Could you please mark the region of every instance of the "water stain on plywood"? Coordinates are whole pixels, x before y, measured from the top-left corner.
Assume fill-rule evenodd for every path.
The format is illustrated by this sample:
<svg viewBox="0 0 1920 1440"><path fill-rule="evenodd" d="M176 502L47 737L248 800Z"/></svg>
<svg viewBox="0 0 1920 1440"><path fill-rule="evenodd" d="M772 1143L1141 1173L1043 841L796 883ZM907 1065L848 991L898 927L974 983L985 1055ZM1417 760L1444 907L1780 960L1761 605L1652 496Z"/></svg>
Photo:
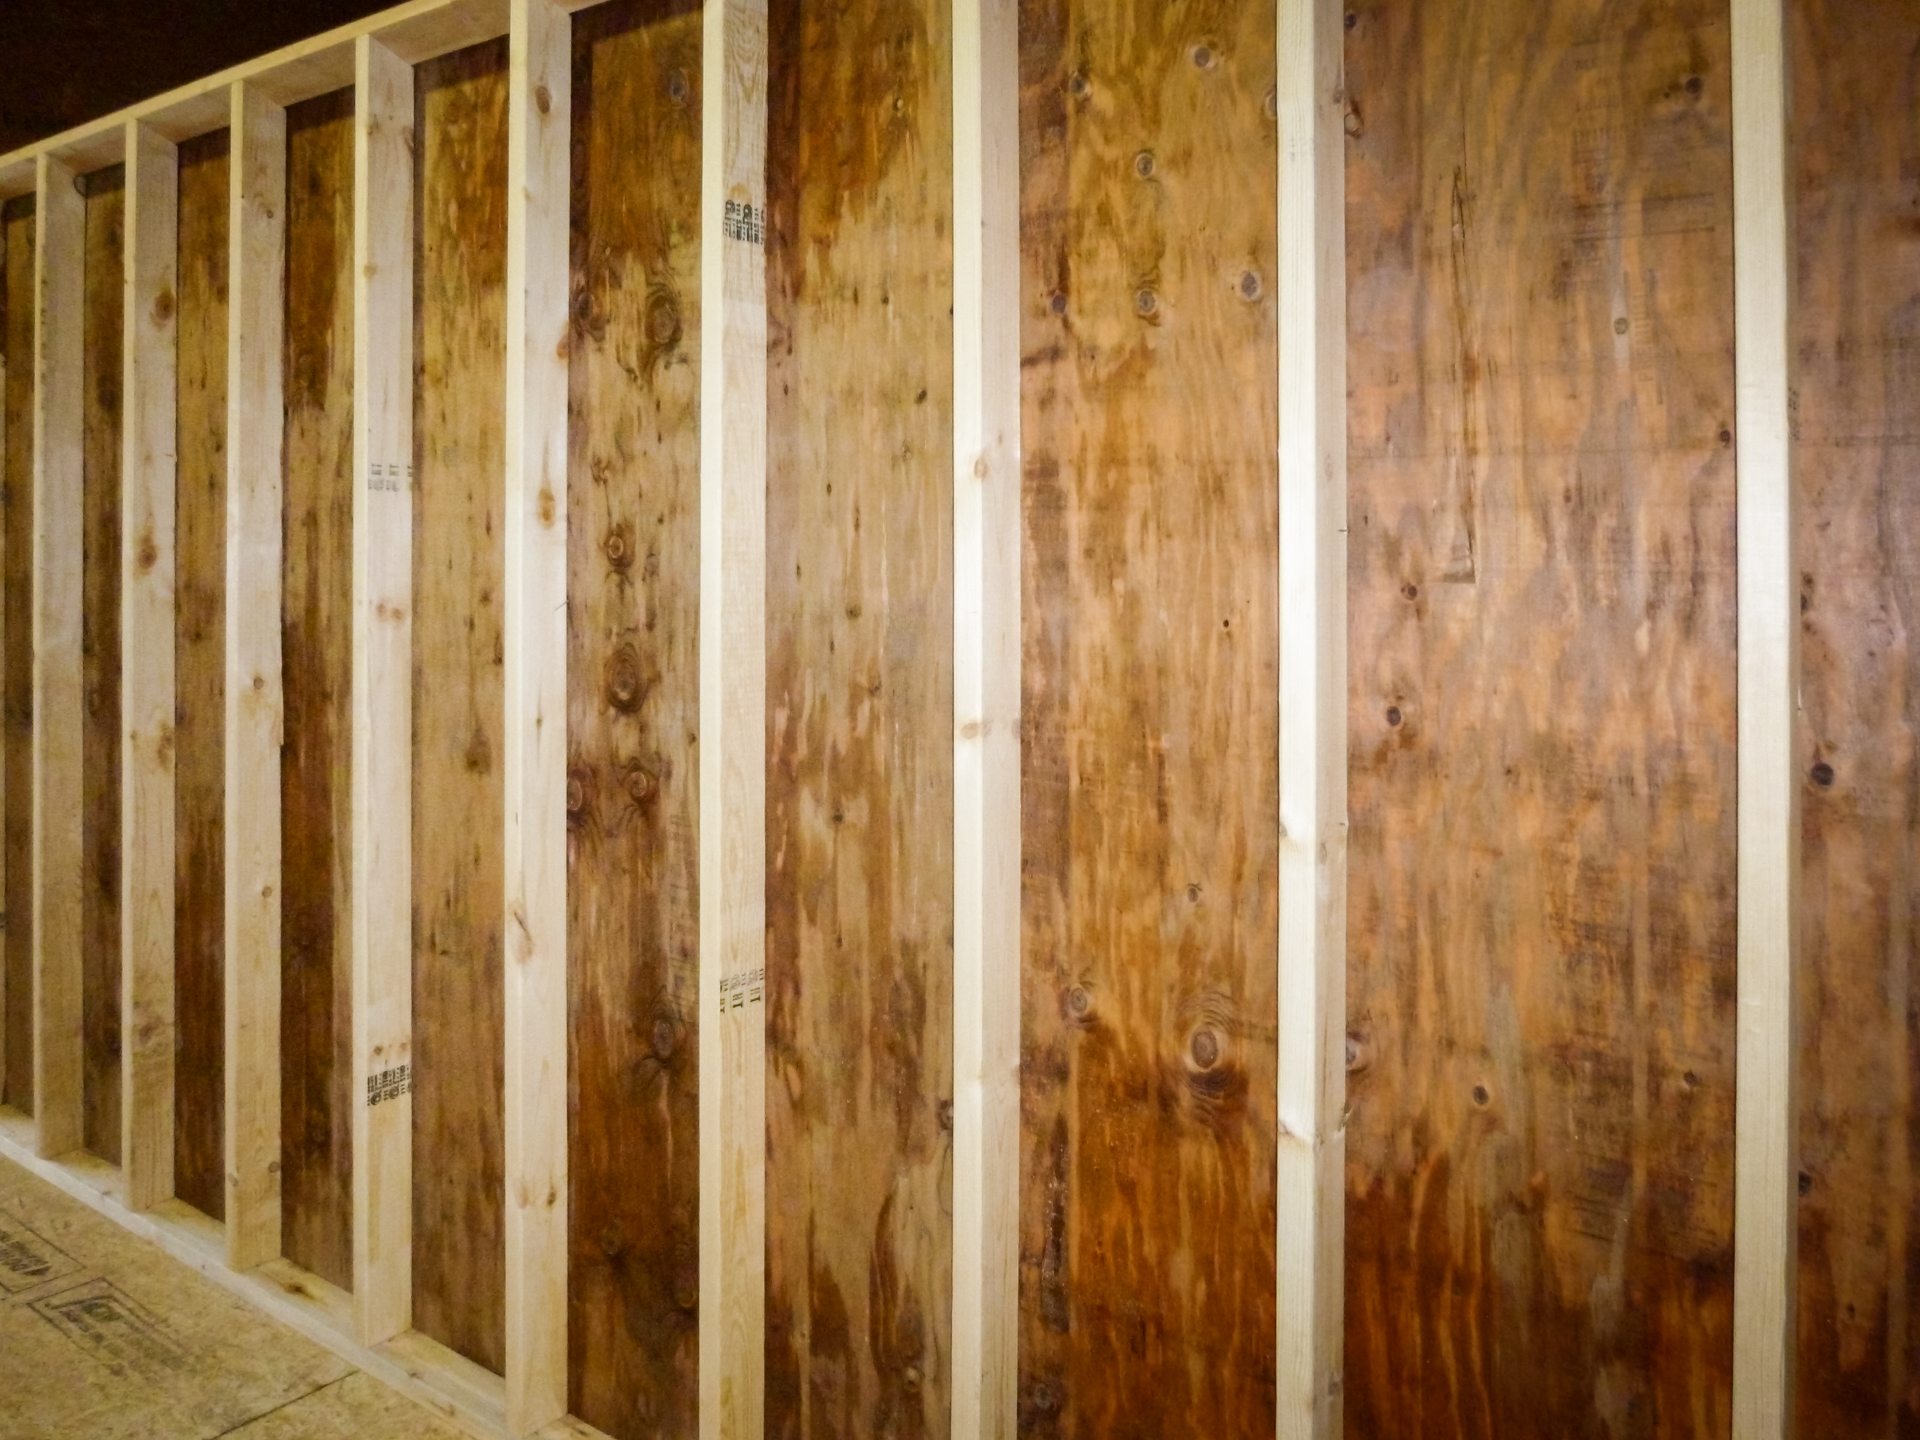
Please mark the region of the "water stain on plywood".
<svg viewBox="0 0 1920 1440"><path fill-rule="evenodd" d="M4 346L4 584L0 588L0 674L4 793L10 796L30 795L32 774L32 671L31 614L33 575L31 547L35 218L31 197L8 202L0 214L5 243ZM0 1074L0 1102L31 1115L33 1109L31 915L31 807L15 803L4 806L5 890L3 941L6 968L4 1074Z"/></svg>

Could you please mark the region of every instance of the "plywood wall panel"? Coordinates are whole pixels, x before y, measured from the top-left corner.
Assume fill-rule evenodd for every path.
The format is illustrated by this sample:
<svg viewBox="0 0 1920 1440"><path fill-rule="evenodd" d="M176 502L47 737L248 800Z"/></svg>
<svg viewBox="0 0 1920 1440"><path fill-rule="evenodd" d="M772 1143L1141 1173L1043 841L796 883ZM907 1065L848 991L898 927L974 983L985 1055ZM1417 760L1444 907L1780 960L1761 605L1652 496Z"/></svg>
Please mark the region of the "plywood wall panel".
<svg viewBox="0 0 1920 1440"><path fill-rule="evenodd" d="M503 40L454 53L418 67L416 96L416 306L413 867L414 1320L419 1331L498 1373L504 1369L504 1233L503 726L504 295L506 246L507 51Z"/></svg>
<svg viewBox="0 0 1920 1440"><path fill-rule="evenodd" d="M217 1219L223 1215L224 1015L224 679L229 135L224 129L182 144L179 153L178 377L176 517L176 625L175 1190L178 1197Z"/></svg>
<svg viewBox="0 0 1920 1440"><path fill-rule="evenodd" d="M82 178L86 198L83 445L82 636L83 733L82 738L82 973L84 1134L86 1149L117 1164L121 1147L120 698L121 502L125 200L124 167L115 166Z"/></svg>
<svg viewBox="0 0 1920 1440"><path fill-rule="evenodd" d="M768 204L768 724L767 1429L771 1436L946 1435L950 1416L953 1029L952 99L949 7L917 0L863 0L854 6L775 0L770 9Z"/></svg>
<svg viewBox="0 0 1920 1440"><path fill-rule="evenodd" d="M697 1433L699 1246L698 1060L699 222L702 33L699 5L676 0L619 1L579 14L573 26L570 431L568 518L569 1402L573 1413L619 1440Z"/></svg>
<svg viewBox="0 0 1920 1440"><path fill-rule="evenodd" d="M4 765L4 793L13 798L30 796L32 722L31 663L34 260L35 222L31 198L9 202L0 214L5 246L5 380L4 522L0 630L0 764ZM3 807L5 929L0 929L6 964L4 1073L0 1075L0 1102L29 1114L33 1111L31 915L31 807L17 799Z"/></svg>
<svg viewBox="0 0 1920 1440"><path fill-rule="evenodd" d="M1031 1436L1255 1435L1274 1432L1277 861L1277 341L1271 292L1276 260L1275 11L1270 3L1061 0L1028 9L1022 23L1023 875L1019 1417Z"/></svg>
<svg viewBox="0 0 1920 1440"><path fill-rule="evenodd" d="M1730 89L1727 8L1710 0L1365 0L1350 7L1347 51L1351 830L1345 1415L1348 1436L1727 1435L1731 1409L1736 722Z"/></svg>
<svg viewBox="0 0 1920 1440"><path fill-rule="evenodd" d="M352 1102L350 949L353 359L352 306L353 90L347 88L288 109L285 377L283 664L285 731L281 754L282 852L281 1120L282 1244L284 1256L346 1290L352 1287Z"/></svg>
<svg viewBox="0 0 1920 1440"><path fill-rule="evenodd" d="M1792 323L1798 397L1795 455L1799 492L1804 750L1800 1099L1798 1434L1888 1439L1920 1432L1920 1208L1914 1189L1920 1142L1920 740L1920 33L1912 3L1793 0L1789 7L1798 288Z"/></svg>

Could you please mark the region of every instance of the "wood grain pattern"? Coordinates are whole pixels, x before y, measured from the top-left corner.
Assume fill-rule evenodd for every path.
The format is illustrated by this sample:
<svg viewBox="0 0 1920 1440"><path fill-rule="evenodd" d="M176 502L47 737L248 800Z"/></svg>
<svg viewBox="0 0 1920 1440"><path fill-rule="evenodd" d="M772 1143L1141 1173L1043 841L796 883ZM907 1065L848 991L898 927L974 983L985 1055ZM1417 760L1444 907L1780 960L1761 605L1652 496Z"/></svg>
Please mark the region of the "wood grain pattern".
<svg viewBox="0 0 1920 1440"><path fill-rule="evenodd" d="M280 757L282 934L281 1032L282 1246L285 1257L343 1289L352 1289L352 1219L351 822L353 338L353 90L347 89L291 107L287 113L287 239L285 365L283 670L285 729Z"/></svg>
<svg viewBox="0 0 1920 1440"><path fill-rule="evenodd" d="M952 211L949 8L920 0L865 0L855 6L776 0L769 6L767 697L767 1434L780 1437L948 1435L950 1418L953 1011Z"/></svg>
<svg viewBox="0 0 1920 1440"><path fill-rule="evenodd" d="M613 1437L691 1436L697 1431L699 1182L698 1121L699 255L701 27L698 6L677 0L628 0L585 11L573 22L569 528L568 761L569 1143L569 1389L571 1412Z"/></svg>
<svg viewBox="0 0 1920 1440"><path fill-rule="evenodd" d="M173 1198L175 1025L175 677L174 673L177 368L178 159L176 145L134 121L126 127L127 167L123 344L121 586L122 607L121 1012L123 1019L121 1149L125 1202L137 1212Z"/></svg>
<svg viewBox="0 0 1920 1440"><path fill-rule="evenodd" d="M82 746L82 931L86 1149L116 1164L120 1159L121 1086L120 755L120 592L125 196L124 165L82 177L86 196L83 604L82 639L84 726Z"/></svg>
<svg viewBox="0 0 1920 1440"><path fill-rule="evenodd" d="M1913 6L1896 0L1867 4L1796 0L1789 5L1798 291L1791 325L1799 422L1795 445L1805 741L1794 759L1803 797L1803 967L1800 976L1798 1435L1894 1439L1920 1430L1920 1205L1914 1189L1920 1146L1920 1007L1915 1001L1920 951L1920 431L1920 78Z"/></svg>
<svg viewBox="0 0 1920 1440"><path fill-rule="evenodd" d="M84 906L84 745L83 586L85 438L86 202L73 169L44 153L36 160L35 322L33 424L32 754L31 813L34 1116L36 1153L44 1159L64 1155L85 1145Z"/></svg>
<svg viewBox="0 0 1920 1440"><path fill-rule="evenodd" d="M1346 1431L1350 1437L1564 1435L1726 1436L1730 1420L1734 1072L1735 614L1729 39L1726 8L1703 0L1379 3L1354 5L1347 47L1352 856L1349 940Z"/></svg>
<svg viewBox="0 0 1920 1440"><path fill-rule="evenodd" d="M10 798L0 822L5 853L3 906L6 979L4 1003L5 1067L0 1076L0 1102L28 1114L33 1112L31 914L31 757L32 435L35 217L31 198L10 201L0 215L5 251L5 369L3 402L5 407L4 496L4 581L0 588L0 691L0 766L4 766L4 794Z"/></svg>
<svg viewBox="0 0 1920 1440"><path fill-rule="evenodd" d="M1022 34L1023 449L1025 473L1020 1428L1033 1436L1181 1436L1274 1434L1277 768L1277 338L1271 293L1276 261L1275 9L1270 3L1165 6L1133 0L1065 0L1027 15Z"/></svg>
<svg viewBox="0 0 1920 1440"><path fill-rule="evenodd" d="M497 1373L504 1369L503 950L503 666L504 304L506 221L507 53L502 41L434 60L416 71L416 317L413 863L414 909L414 1320L416 1329Z"/></svg>
<svg viewBox="0 0 1920 1440"><path fill-rule="evenodd" d="M229 131L220 130L180 146L177 473L176 506L176 852L175 985L176 989L175 1194L214 1219L224 1218L224 1037L224 671Z"/></svg>

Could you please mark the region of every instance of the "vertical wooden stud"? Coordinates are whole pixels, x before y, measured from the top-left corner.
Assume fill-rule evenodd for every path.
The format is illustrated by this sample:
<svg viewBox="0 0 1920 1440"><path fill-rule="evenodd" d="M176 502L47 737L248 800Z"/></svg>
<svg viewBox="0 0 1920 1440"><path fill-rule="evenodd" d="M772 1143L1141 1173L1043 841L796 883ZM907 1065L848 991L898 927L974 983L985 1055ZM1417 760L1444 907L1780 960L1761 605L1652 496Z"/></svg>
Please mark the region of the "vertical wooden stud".
<svg viewBox="0 0 1920 1440"><path fill-rule="evenodd" d="M1790 317L1791 270L1785 23L1782 0L1733 0L1732 15L1734 167L1738 613L1738 993L1733 1420L1734 1440L1782 1440L1792 1434L1797 1248L1794 975L1799 944L1797 894L1801 829L1795 738L1798 715L1798 586L1792 520Z"/></svg>
<svg viewBox="0 0 1920 1440"><path fill-rule="evenodd" d="M1019 81L1018 20L1016 0L959 0L954 9L955 403L954 420L955 686L955 1091L953 1197L953 1435L968 1440L1012 1440L1017 1422L1021 824L1020 797L1020 616Z"/></svg>
<svg viewBox="0 0 1920 1440"><path fill-rule="evenodd" d="M46 1158L65 1154L83 1144L81 885L83 335L85 207L72 169L44 152L37 160L36 185L34 451L32 741L33 1065L37 1153Z"/></svg>
<svg viewBox="0 0 1920 1440"><path fill-rule="evenodd" d="M144 124L127 122L121 563L122 645L122 1120L121 1157L129 1209L148 1209L173 1195L175 857L174 722L175 718L174 619L177 362L176 358L178 169L176 146Z"/></svg>
<svg viewBox="0 0 1920 1440"><path fill-rule="evenodd" d="M766 626L765 621L766 405L765 143L767 88L766 0L706 0L703 44L701 345L700 862L699 866L700 1086L699 1424L702 1440L759 1440L764 1404Z"/></svg>
<svg viewBox="0 0 1920 1440"><path fill-rule="evenodd" d="M1346 355L1343 91L1343 7L1339 0L1280 0L1277 17L1279 438L1280 756L1278 1155L1277 1160L1277 1433L1281 1440L1336 1440L1340 1433L1343 1318L1347 687L1346 672Z"/></svg>
<svg viewBox="0 0 1920 1440"><path fill-rule="evenodd" d="M225 1130L228 1263L245 1270L280 1255L280 749L283 735L281 661L283 382L286 138L285 111L244 81L232 86L230 226L225 772Z"/></svg>
<svg viewBox="0 0 1920 1440"><path fill-rule="evenodd" d="M505 549L505 963L506 1363L507 1419L510 1432L523 1435L566 1414L568 1392L567 1302L566 714L567 450L570 195L571 27L567 13L549 0L513 0L511 12L508 184Z"/></svg>
<svg viewBox="0 0 1920 1440"><path fill-rule="evenodd" d="M411 836L413 157L414 76L412 68L370 35L357 39L354 195L354 402L352 883L353 1179L353 1273L357 1333L363 1344L381 1344L411 1327L412 1174L411 1033L412 1029Z"/></svg>

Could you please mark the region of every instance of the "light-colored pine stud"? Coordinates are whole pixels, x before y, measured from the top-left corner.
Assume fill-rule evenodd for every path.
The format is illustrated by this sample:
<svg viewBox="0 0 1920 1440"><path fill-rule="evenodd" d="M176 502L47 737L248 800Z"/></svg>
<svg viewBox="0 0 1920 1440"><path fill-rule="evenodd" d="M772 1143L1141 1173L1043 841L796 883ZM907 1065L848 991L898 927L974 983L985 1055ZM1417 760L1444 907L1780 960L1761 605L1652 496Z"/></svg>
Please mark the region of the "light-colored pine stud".
<svg viewBox="0 0 1920 1440"><path fill-rule="evenodd" d="M504 554L505 567L506 1061L505 1079L507 1416L510 1433L525 1434L566 1414L568 1392L567 1297L566 715L567 455L570 199L571 26L567 14L550 0L512 0L510 40Z"/></svg>
<svg viewBox="0 0 1920 1440"><path fill-rule="evenodd" d="M32 765L32 1059L36 1149L43 1158L64 1155L84 1144L81 927L82 569L84 238L85 207L72 169L45 152L36 159L36 209L33 438Z"/></svg>
<svg viewBox="0 0 1920 1440"><path fill-rule="evenodd" d="M765 155L767 79L766 0L707 0L703 31L701 370L699 1033L700 1252L699 1257L699 1421L702 1440L760 1440L764 1412L765 1147L766 379Z"/></svg>
<svg viewBox="0 0 1920 1440"><path fill-rule="evenodd" d="M1787 137L1787 55L1783 0L1733 0L1732 55L1736 373L1738 668L1737 1048L1733 1440L1784 1440L1792 1435L1797 1237L1794 984L1797 959L1801 821L1796 773L1799 674L1790 369L1791 213Z"/></svg>
<svg viewBox="0 0 1920 1440"><path fill-rule="evenodd" d="M174 773L175 669L176 314L178 171L176 146L148 126L131 120L126 127L125 258L121 570L122 650L122 1118L121 1153L127 1206L135 1211L149 1209L173 1196L175 1000L175 794Z"/></svg>
<svg viewBox="0 0 1920 1440"><path fill-rule="evenodd" d="M955 416L954 537L955 834L954 917L953 1435L968 1440L1012 1440L1017 1422L1021 810L1020 737L1021 654L1018 45L1016 0L959 0L954 9Z"/></svg>
<svg viewBox="0 0 1920 1440"><path fill-rule="evenodd" d="M413 235L414 70L377 40L364 34L357 39L354 198L354 403L352 868L353 1278L356 1332L362 1344L378 1345L410 1329L412 1298L412 945L411 914Z"/></svg>
<svg viewBox="0 0 1920 1440"><path fill-rule="evenodd" d="M225 783L225 1134L228 1264L240 1271L279 1257L281 1244L280 1113L281 846L280 753L283 736L281 649L282 603L283 399L286 137L285 112L248 83L235 81L232 89L227 448Z"/></svg>

